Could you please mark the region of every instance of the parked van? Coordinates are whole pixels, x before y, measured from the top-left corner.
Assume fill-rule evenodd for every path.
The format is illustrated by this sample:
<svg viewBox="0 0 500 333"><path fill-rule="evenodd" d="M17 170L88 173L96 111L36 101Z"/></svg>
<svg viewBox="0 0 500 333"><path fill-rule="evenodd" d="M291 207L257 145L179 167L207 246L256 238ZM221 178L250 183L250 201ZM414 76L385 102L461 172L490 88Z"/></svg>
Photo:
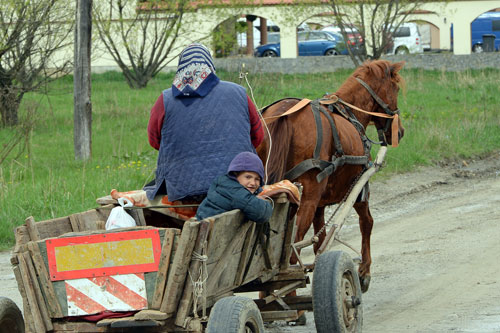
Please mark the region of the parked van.
<svg viewBox="0 0 500 333"><path fill-rule="evenodd" d="M393 46L387 54L398 54L419 53L423 52L422 40L420 32L417 24L412 22L408 22L400 25L393 35Z"/></svg>
<svg viewBox="0 0 500 333"><path fill-rule="evenodd" d="M485 51L485 44L483 38L484 35L495 36L494 44L494 48L497 52L500 48L500 12L486 12L477 17L471 24L471 36L472 52L479 53Z"/></svg>

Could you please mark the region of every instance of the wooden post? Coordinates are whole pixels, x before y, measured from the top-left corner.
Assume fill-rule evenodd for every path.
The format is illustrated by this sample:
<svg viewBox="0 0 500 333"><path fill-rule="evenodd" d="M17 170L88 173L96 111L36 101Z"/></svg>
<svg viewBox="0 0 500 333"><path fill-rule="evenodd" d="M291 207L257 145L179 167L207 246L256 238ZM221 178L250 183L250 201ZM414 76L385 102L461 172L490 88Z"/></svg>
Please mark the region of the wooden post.
<svg viewBox="0 0 500 333"><path fill-rule="evenodd" d="M187 275L188 266L191 259L192 252L195 245L195 241L197 237L200 224L199 222L186 222L182 230L178 246L178 249L174 257L172 264L172 271L168 273L167 283L162 302L160 307L160 311L168 314L169 315L173 314L177 309L178 305Z"/></svg>
<svg viewBox="0 0 500 333"><path fill-rule="evenodd" d="M191 310L192 304L198 300L193 300L193 284L188 282L185 285L182 297L181 298L177 312L177 315L175 323L177 326L186 327L187 325L186 318L189 314ZM193 253L201 254L206 243L208 235L210 228L210 222L203 220L199 222L200 224L198 234L193 251ZM191 260L188 274L191 278L187 281L197 281L200 273L199 268L204 264L199 260Z"/></svg>
<svg viewBox="0 0 500 333"><path fill-rule="evenodd" d="M76 20L75 31L74 54L74 141L75 159L80 160L88 160L91 156L91 128L92 118L91 93L90 66L91 42L91 26L92 28L91 14L92 0L76 0Z"/></svg>
<svg viewBox="0 0 500 333"><path fill-rule="evenodd" d="M363 173L363 174L359 179L356 184L352 189L349 195L343 204L337 216L336 215L333 224L338 226L330 229L325 238L322 244L316 253L316 257L317 257L330 247L334 243L330 241L335 238L335 236L341 228L344 223L346 218L353 206L359 194L362 190L364 186L372 175L379 170L380 166L381 166L386 154L387 148L386 146L382 146L379 150L373 165Z"/></svg>
<svg viewBox="0 0 500 333"><path fill-rule="evenodd" d="M168 270L170 265L171 255L174 243L174 239L176 235L180 233L177 229L170 228L166 230L164 238L164 243L162 249L161 258L158 270L157 275L155 286L155 293L153 297L152 305L152 309L159 309L161 305L163 295L168 274Z"/></svg>

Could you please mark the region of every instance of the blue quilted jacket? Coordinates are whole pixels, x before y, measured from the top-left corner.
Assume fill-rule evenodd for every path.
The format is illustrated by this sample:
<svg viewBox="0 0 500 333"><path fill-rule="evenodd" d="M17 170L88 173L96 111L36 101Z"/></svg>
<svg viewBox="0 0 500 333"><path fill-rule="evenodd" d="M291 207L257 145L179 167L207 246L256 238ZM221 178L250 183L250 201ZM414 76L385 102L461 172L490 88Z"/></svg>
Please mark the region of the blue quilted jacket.
<svg viewBox="0 0 500 333"><path fill-rule="evenodd" d="M210 187L207 196L200 205L197 211L196 218L199 220L235 209L240 209L247 219L259 223L263 223L268 221L272 214L273 209L270 202L257 198L255 194L262 192L261 188L253 194L244 187L235 179L227 175L222 175Z"/></svg>
<svg viewBox="0 0 500 333"><path fill-rule="evenodd" d="M255 152L251 142L249 117L247 96L244 88L236 84L221 80L205 97L196 97L194 102L186 106L181 99L173 97L171 88L163 91L165 114L164 122L161 132L161 139L156 172L156 182L154 186L146 190L149 199L153 199L163 183L165 183L169 201L181 200L186 197L206 194L211 184L217 176L225 173L230 162L238 153L246 151Z"/></svg>

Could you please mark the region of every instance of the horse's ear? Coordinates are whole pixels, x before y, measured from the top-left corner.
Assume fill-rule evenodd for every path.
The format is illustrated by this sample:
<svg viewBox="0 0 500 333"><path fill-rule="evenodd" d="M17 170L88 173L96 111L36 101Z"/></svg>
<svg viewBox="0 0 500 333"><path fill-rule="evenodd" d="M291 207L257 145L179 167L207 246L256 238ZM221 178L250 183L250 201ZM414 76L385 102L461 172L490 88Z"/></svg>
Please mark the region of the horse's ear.
<svg viewBox="0 0 500 333"><path fill-rule="evenodd" d="M393 63L391 66L391 71L392 75L396 74L397 73L402 69L405 64L405 61L400 61L402 62Z"/></svg>

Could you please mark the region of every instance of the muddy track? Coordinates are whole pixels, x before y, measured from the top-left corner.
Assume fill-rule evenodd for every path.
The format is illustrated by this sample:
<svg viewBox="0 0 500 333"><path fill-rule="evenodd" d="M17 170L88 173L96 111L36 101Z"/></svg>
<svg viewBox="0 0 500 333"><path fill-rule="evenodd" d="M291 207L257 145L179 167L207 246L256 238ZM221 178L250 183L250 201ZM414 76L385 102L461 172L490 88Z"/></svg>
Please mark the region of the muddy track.
<svg viewBox="0 0 500 333"><path fill-rule="evenodd" d="M370 288L363 296L365 332L500 332L500 259L500 152L486 158L452 163L444 163L440 166L420 168L411 173L394 176L388 179L371 183L371 209L375 221L372 239L372 278ZM2 286L1 295L12 298L21 308L21 302L9 262L10 254L4 251L0 256L0 282ZM307 313L308 322L306 326L292 327L280 322L267 325L267 332L315 332L313 313ZM354 210L341 233L342 239L357 247L361 242ZM312 253L306 249L305 256L312 262ZM349 253L354 254L345 247L338 247Z"/></svg>

